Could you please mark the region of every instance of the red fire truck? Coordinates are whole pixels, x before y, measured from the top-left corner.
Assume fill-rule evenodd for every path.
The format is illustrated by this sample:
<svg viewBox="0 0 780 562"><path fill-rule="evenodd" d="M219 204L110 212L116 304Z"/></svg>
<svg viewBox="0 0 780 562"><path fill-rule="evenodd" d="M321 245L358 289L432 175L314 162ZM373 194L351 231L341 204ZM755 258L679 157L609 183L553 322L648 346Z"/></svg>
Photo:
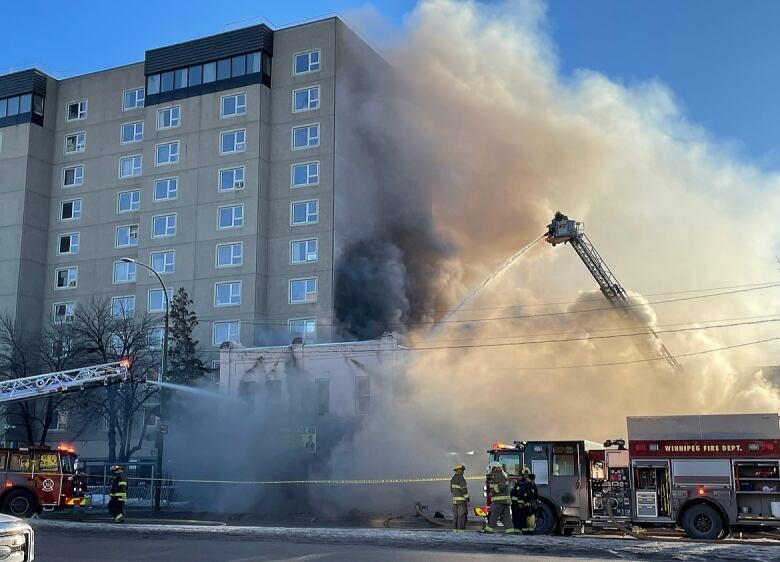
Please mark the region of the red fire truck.
<svg viewBox="0 0 780 562"><path fill-rule="evenodd" d="M679 416L628 417L628 445L622 440L607 441L602 445L586 441L516 441L511 446L496 444L488 452L490 461L500 461L511 478L518 478L523 466L527 466L535 473L541 501L537 517L537 534L612 527L617 525L682 528L689 537L700 539L720 539L735 530L759 527L780 527L780 419L777 414L739 414Z"/></svg>

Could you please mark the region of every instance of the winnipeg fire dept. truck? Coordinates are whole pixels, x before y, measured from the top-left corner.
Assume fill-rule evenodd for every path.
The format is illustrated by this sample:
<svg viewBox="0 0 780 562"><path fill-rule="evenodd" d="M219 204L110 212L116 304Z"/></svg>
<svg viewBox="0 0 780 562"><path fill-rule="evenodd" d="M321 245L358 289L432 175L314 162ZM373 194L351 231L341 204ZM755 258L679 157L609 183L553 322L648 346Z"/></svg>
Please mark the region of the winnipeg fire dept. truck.
<svg viewBox="0 0 780 562"><path fill-rule="evenodd" d="M27 446L12 448L0 448L0 511L19 517L26 517L43 510L58 510L83 504L84 499L74 494L74 480L77 458L75 450L65 444L55 448L44 446ZM116 384L128 379L128 362L113 363L39 375L0 382L0 403L7 403L44 397L53 394L73 392L100 385Z"/></svg>
<svg viewBox="0 0 780 562"><path fill-rule="evenodd" d="M496 443L488 452L490 461L499 461L512 479L518 478L523 466L528 466L536 476L541 505L537 512L537 534L561 533L568 534L576 530L623 527L661 527L682 528L691 539L718 539L736 530L760 527L780 527L780 419L777 414L738 414L646 417L628 417L628 444L620 438L600 445L587 441L516 441L511 445ZM486 496L489 504L489 490L486 486Z"/></svg>

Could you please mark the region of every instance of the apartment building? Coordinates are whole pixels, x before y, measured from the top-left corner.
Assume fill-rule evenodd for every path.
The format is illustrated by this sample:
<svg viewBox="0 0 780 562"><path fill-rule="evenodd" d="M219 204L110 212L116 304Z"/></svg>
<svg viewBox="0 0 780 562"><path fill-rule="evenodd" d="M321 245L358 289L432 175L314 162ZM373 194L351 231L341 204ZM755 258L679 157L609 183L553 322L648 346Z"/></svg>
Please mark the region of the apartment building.
<svg viewBox="0 0 780 562"><path fill-rule="evenodd" d="M0 310L27 320L41 318L41 324L70 321L79 303L96 294L110 298L115 314L164 312L164 293L154 275L121 259L127 257L152 266L171 292L182 286L191 294L200 323L196 336L208 349L230 340L248 346L288 343L296 335L311 341L332 341L334 267L340 250L357 223L374 221L373 212L349 213L341 203L368 197L355 173L353 143L340 143L340 132L350 128L351 102L339 95L359 82L364 91L377 87L376 76L389 75L391 67L337 17L277 30L258 25L147 51L142 62L60 80L33 69L0 77Z"/></svg>

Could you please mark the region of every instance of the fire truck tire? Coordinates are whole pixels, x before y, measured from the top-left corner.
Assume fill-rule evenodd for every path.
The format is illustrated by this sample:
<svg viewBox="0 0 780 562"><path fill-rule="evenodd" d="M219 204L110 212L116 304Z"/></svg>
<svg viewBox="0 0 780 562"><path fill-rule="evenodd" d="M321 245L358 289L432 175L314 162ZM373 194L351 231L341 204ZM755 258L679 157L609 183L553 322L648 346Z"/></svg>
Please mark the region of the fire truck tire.
<svg viewBox="0 0 780 562"><path fill-rule="evenodd" d="M686 510L682 519L682 526L688 537L695 539L715 540L719 538L723 532L724 528L723 520L718 512L711 506L704 504L697 504Z"/></svg>
<svg viewBox="0 0 780 562"><path fill-rule="evenodd" d="M557 526L557 522L555 514L551 507L547 503L542 502L536 513L536 526L534 534L539 535L549 535L553 533Z"/></svg>
<svg viewBox="0 0 780 562"><path fill-rule="evenodd" d="M36 512L38 505L37 500L33 494L26 490L14 490L7 495L3 503L2 512L17 517L30 517Z"/></svg>

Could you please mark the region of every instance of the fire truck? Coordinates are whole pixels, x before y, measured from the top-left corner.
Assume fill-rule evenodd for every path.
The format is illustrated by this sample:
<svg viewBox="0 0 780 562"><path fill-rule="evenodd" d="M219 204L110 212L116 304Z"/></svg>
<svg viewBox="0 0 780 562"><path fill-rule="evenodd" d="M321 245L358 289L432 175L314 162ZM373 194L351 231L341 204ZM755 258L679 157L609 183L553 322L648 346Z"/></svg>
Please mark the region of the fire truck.
<svg viewBox="0 0 780 562"><path fill-rule="evenodd" d="M537 534L584 532L601 528L652 527L680 528L692 539L719 539L737 530L780 527L780 417L776 414L713 415L627 417L628 443L621 439L607 441L602 445L588 441L514 441L512 445L497 443L488 451L489 461L499 461L511 479L518 479L523 466L528 466L535 475L541 504L537 512ZM489 505L489 489L486 485L485 494Z"/></svg>
<svg viewBox="0 0 780 562"><path fill-rule="evenodd" d="M0 509L4 513L20 517L27 517L44 510L59 510L83 504L85 500L74 493L74 479L77 462L76 450L66 444L54 448L43 446L26 446L11 448L0 448L0 480L3 484L0 490ZM0 382L0 404L39 398L55 394L74 392L101 385L115 384L128 380L129 361L112 363L39 375Z"/></svg>

